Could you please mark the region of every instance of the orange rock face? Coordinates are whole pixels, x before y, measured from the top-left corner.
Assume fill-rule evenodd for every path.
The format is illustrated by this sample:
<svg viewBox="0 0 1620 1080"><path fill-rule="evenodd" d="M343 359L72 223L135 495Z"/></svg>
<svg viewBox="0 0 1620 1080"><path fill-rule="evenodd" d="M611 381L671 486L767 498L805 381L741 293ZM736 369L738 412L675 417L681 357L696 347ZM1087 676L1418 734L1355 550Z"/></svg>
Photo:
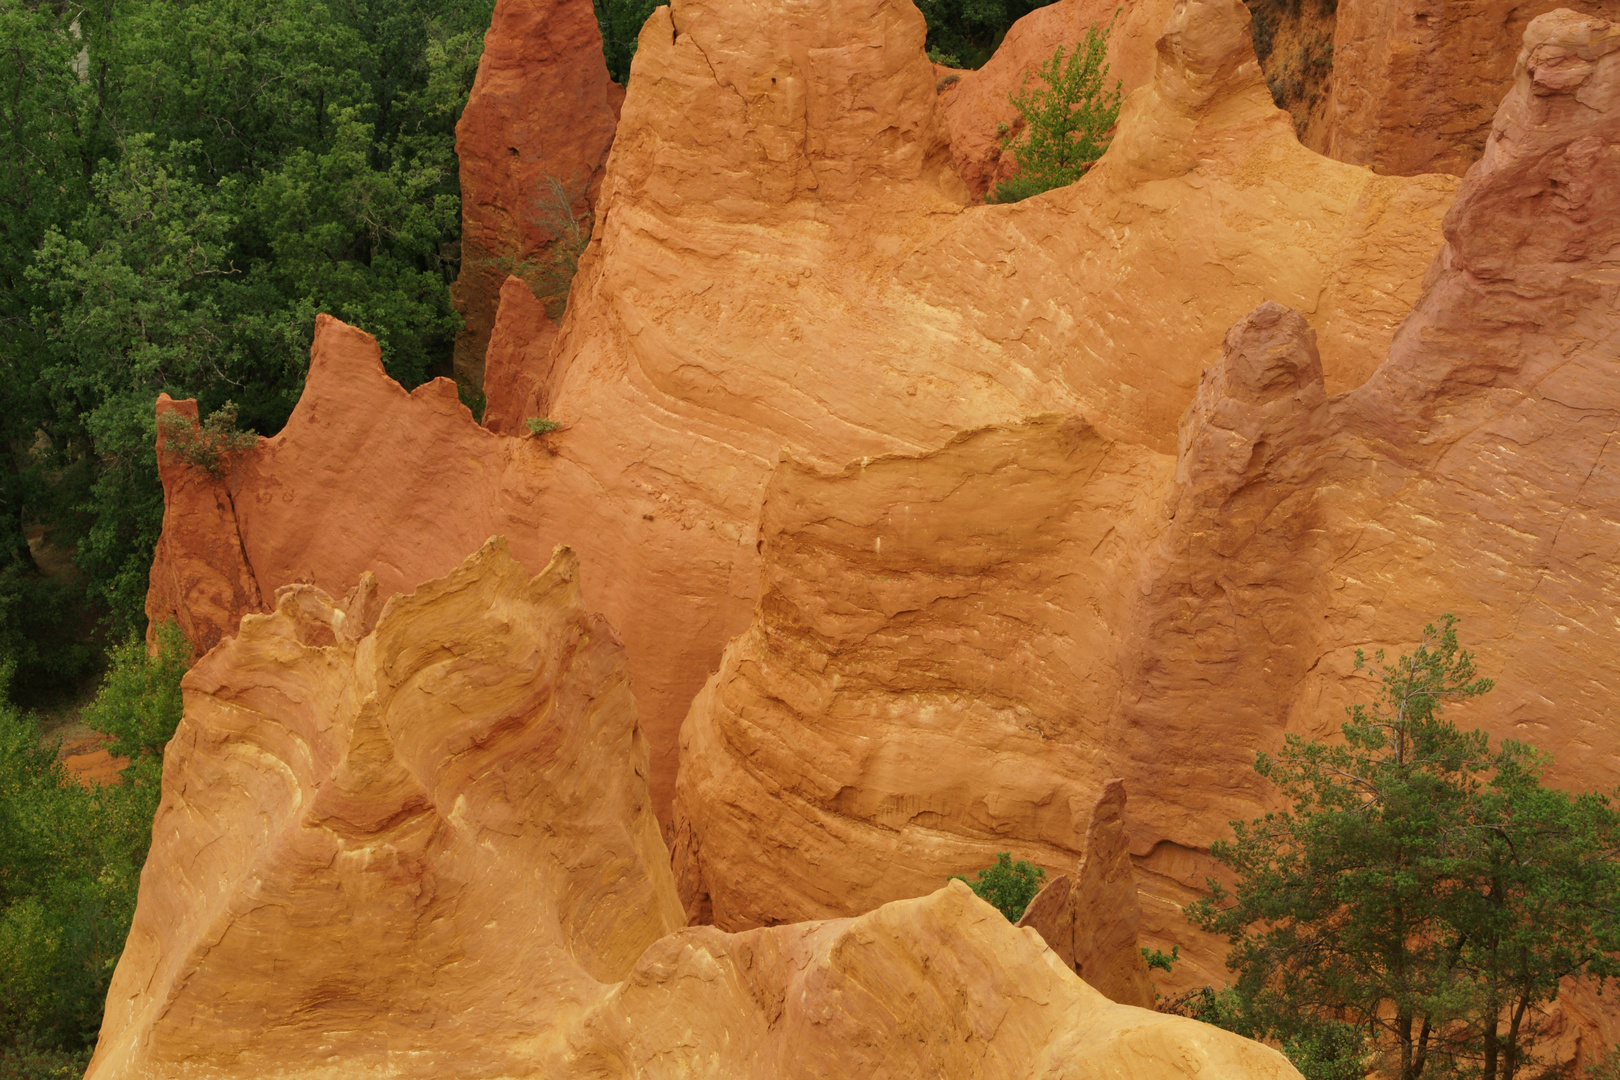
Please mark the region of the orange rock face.
<svg viewBox="0 0 1620 1080"><path fill-rule="evenodd" d="M253 616L185 676L186 713L165 758L164 789L130 940L115 973L91 1080L170 1077L691 1077L939 1076L1298 1080L1276 1051L1194 1022L1112 1004L1080 980L1030 931L1017 929L960 884L853 919L728 935L712 928L680 929L680 909L645 783L647 759L619 643L609 626L583 606L576 558L564 548L532 579L496 538L445 577L384 602L369 573L340 601L308 584L280 589L273 614Z"/></svg>
<svg viewBox="0 0 1620 1080"><path fill-rule="evenodd" d="M551 353L557 330L542 304L522 280L510 275L501 288L495 324L488 343L483 383L486 403L481 423L498 434L520 436L526 433L526 419L546 416L549 405L548 380Z"/></svg>
<svg viewBox="0 0 1620 1080"><path fill-rule="evenodd" d="M1620 0L1531 0L1470 0L1442 3L1431 0L1340 0L1334 32L1325 152L1342 161L1371 166L1380 173L1410 175L1422 172L1463 173L1484 151L1498 104L1513 84L1516 46L1532 18L1559 8L1620 20Z"/></svg>
<svg viewBox="0 0 1620 1080"><path fill-rule="evenodd" d="M231 489L226 479L183 460L168 450L165 416L177 415L194 425L199 420L196 401L172 401L167 394L160 394L156 407L158 423L157 459L164 492L164 523L156 548L145 607L149 643L164 620L175 620L199 656L234 632L243 614L263 610L262 593L242 548Z"/></svg>
<svg viewBox="0 0 1620 1080"><path fill-rule="evenodd" d="M697 858L701 873L681 872L690 915L694 880L701 879L718 926L731 929L862 912L893 898L925 893L950 876L993 864L1000 849L1056 869L1080 864L1094 807L1107 779L1106 720L1120 688L1111 661L1139 558L1152 534L1152 507L1168 481L1162 456L1107 439L1080 420L1055 417L976 431L929 455L879 457L830 475L790 461L781 467L767 492L764 515L765 588L752 627L727 648L719 670L697 696L683 728L677 810L678 858Z"/></svg>
<svg viewBox="0 0 1620 1080"><path fill-rule="evenodd" d="M509 438L475 425L446 381L407 394L387 380L365 335L323 320L304 398L286 431L241 456L221 484L173 491L201 508L166 525L151 606L223 633L253 599L229 555L233 536L261 598L300 581L339 595L373 569L379 597L412 592L497 532L530 572L558 542L581 552L583 589L622 632L646 741L651 806L673 828L680 893L696 915L748 934L696 929L613 998L677 1000L687 979L729 995L743 940L797 959L882 921L791 933L775 923L854 914L922 894L1010 849L1078 882L1092 810L1111 778L1125 779L1145 944L1186 946L1175 979L1221 982L1223 946L1188 931L1178 905L1204 884L1207 843L1275 797L1250 766L1288 732L1332 734L1345 703L1369 696L1354 650L1409 647L1425 621L1452 610L1498 689L1457 718L1553 751L1556 781L1585 789L1615 781L1608 688L1620 681L1609 438L1617 422L1620 31L1564 11L1535 19L1482 159L1466 178L1381 176L1304 150L1266 90L1236 0L1180 1L1156 41L1152 76L1127 101L1111 151L1082 182L1010 207L976 205L959 173L919 14L901 0L678 0L648 20L576 288L550 348L515 295L493 427L510 432L531 407L563 425L545 439ZM601 1029L634 1041L639 1021L606 1010Z"/></svg>
<svg viewBox="0 0 1620 1080"><path fill-rule="evenodd" d="M955 169L919 13L903 0L865 0L835 13L828 1L766 11L723 0L686 0L648 21L603 192L599 224L551 352L503 335L499 380L492 425L511 433L531 403L563 427L543 440L503 440L475 428L445 381L406 394L383 377L369 338L322 322L304 398L286 430L234 465L229 479L242 549L263 597L296 580L339 592L372 566L387 594L444 573L487 535L503 533L532 570L556 542L582 552L588 589L624 636L651 749L653 805L669 820L681 722L728 641L748 627L760 591L761 500L781 449L830 470L863 456L929 453L963 432L1053 410L1079 416L1104 437L1162 453L1174 452L1176 427L1223 328L1271 297L1316 319L1330 390L1364 380L1418 292L1453 185L1447 178L1380 178L1304 151L1268 95L1246 37L1247 13L1237 0L1194 0L1177 8L1158 47L1155 78L1128 101L1114 149L1082 183L1009 207L974 207ZM536 325L516 293L512 326ZM179 610L159 586L153 611ZM871 47L842 44L859 27ZM1080 823L1097 792L1080 794Z"/></svg>
<svg viewBox="0 0 1620 1080"><path fill-rule="evenodd" d="M550 194L547 177L560 182L572 197L575 213L589 214L613 136L623 90L609 79L594 9L588 0L497 0L471 96L456 127L463 214L461 272L451 296L467 322L455 346L456 377L474 388L482 386L486 350L494 325L502 284L517 263L542 256L556 237L540 202Z"/></svg>
<svg viewBox="0 0 1620 1080"><path fill-rule="evenodd" d="M1267 796L1246 766L1253 750L1274 746L1284 730L1329 734L1346 702L1371 696L1367 678L1353 675L1354 649L1406 648L1423 622L1446 610L1463 616L1465 637L1499 688L1456 716L1502 737L1526 738L1555 755L1552 779L1575 788L1610 787L1616 771L1602 731L1615 656L1616 582L1607 556L1617 540L1597 506L1610 495L1609 420L1617 409L1620 316L1611 254L1620 240L1620 27L1557 11L1533 21L1483 158L1470 172L1449 215L1429 287L1374 377L1350 393L1331 397L1317 384L1310 332L1298 314L1261 308L1231 332L1220 364L1207 374L1183 431L1171 522L1150 556L1120 658L1125 685L1112 757L1134 791L1154 790L1133 804L1134 849L1165 868L1147 887L1172 900L1202 880L1185 851L1207 842L1224 812L1210 813L1217 792L1226 806L1261 806ZM1188 716L1219 717L1220 738L1209 738Z"/></svg>

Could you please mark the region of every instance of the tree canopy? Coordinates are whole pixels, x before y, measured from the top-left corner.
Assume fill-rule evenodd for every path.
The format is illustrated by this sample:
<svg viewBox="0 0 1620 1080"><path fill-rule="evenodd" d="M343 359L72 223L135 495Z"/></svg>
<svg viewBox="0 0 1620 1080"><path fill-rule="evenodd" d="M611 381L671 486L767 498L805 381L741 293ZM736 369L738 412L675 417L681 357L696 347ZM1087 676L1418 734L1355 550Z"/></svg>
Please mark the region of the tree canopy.
<svg viewBox="0 0 1620 1080"><path fill-rule="evenodd" d="M379 337L390 372L409 387L447 369L458 322L446 288L459 268L459 192L453 128L476 69L493 0L455 6L436 0L293 0L268 6L243 0L109 0L86 7L0 0L0 247L0 355L7 468L0 476L0 651L16 659L16 689L23 699L85 671L97 656L85 643L86 610L116 638L143 627L142 599L162 506L153 453L153 401L159 391L199 399L205 414L232 400L245 427L269 434L280 428L301 390L315 313L324 309ZM47 546L71 558L71 573L47 573Z"/></svg>
<svg viewBox="0 0 1620 1080"><path fill-rule="evenodd" d="M1399 1080L1443 1073L1511 1080L1535 1061L1536 1018L1567 975L1607 980L1620 950L1620 812L1606 792L1569 793L1542 786L1547 757L1527 744L1507 740L1493 747L1484 731L1461 731L1442 715L1446 704L1483 695L1493 687L1458 643L1455 618L1446 615L1426 629L1417 650L1379 668L1380 690L1373 704L1351 706L1338 742L1289 736L1279 753L1259 756L1255 769L1275 784L1290 808L1233 825L1235 838L1212 846L1212 854L1237 876L1231 892L1212 879L1208 897L1188 910L1195 924L1229 936L1235 983L1208 1017L1232 1028L1294 1045L1311 1080L1360 1076L1369 1051Z"/></svg>

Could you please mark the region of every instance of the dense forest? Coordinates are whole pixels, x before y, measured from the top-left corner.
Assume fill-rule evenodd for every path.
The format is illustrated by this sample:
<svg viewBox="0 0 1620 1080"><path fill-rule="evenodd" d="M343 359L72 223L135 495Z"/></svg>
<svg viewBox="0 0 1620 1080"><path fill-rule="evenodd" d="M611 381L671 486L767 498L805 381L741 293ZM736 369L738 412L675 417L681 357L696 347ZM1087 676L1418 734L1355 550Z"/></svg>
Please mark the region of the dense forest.
<svg viewBox="0 0 1620 1080"><path fill-rule="evenodd" d="M148 657L143 603L163 506L153 449L156 394L198 398L203 415L234 416L242 429L271 435L282 427L301 391L315 315L325 310L376 335L390 373L408 387L449 371L459 321L447 289L459 271L460 197L453 131L473 81L495 0L285 0L274 5L241 0L0 0L0 356L5 465L0 494L0 1075L76 1075L94 1042L107 983L126 934L156 802L162 747L179 716L178 679L190 657L176 634L159 632L163 649ZM1029 2L923 0L933 55L979 65ZM58 765L53 727L101 684L82 718L135 760L120 787L84 788ZM610 74L627 80L637 33L657 0L594 0Z"/></svg>

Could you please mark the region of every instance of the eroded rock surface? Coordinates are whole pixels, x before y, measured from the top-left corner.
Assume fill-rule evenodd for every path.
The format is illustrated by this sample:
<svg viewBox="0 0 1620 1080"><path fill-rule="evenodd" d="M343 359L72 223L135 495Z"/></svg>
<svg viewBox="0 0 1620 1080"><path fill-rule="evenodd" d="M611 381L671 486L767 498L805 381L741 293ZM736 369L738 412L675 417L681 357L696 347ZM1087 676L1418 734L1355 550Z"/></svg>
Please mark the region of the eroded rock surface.
<svg viewBox="0 0 1620 1080"><path fill-rule="evenodd" d="M1155 524L1151 510L1167 483L1167 457L1115 442L1075 418L1054 417L971 432L931 455L880 457L829 475L795 461L784 462L767 493L762 526L766 584L753 625L727 648L719 670L697 696L683 728L675 850L690 916L707 893L716 925L731 929L866 911L889 899L926 892L951 875L993 864L1000 849L1053 868L1075 868L1085 855L1093 808L1110 774L1100 753L1118 687L1112 626L1120 624Z"/></svg>
<svg viewBox="0 0 1620 1080"><path fill-rule="evenodd" d="M1124 783L1115 778L1106 784L1093 809L1086 833L1085 852L1072 878L1065 873L1052 880L1030 903L1017 925L1034 927L1058 956L1096 990L1115 1001L1152 1009L1156 1000L1138 940L1139 908L1125 820L1126 794Z"/></svg>
<svg viewBox="0 0 1620 1080"><path fill-rule="evenodd" d="M647 758L618 638L581 600L577 558L564 548L532 579L497 537L445 577L385 601L369 573L340 600L309 584L279 589L274 613L253 616L185 676L185 717L165 756L163 793L130 941L116 971L90 1078L410 1077L841 1077L850 1075L1298 1080L1276 1051L1194 1022L1112 1004L1074 975L1033 932L1016 928L959 884L852 919L728 935L712 928L678 929L683 921L646 785Z"/></svg>

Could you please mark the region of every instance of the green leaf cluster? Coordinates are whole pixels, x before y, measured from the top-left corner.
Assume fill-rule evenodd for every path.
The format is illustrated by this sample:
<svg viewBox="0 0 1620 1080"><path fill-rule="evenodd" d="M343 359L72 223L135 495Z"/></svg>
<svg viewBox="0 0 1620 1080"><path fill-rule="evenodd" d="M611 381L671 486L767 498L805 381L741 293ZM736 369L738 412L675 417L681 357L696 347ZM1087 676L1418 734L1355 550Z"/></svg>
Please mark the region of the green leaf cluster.
<svg viewBox="0 0 1620 1080"><path fill-rule="evenodd" d="M1297 1047L1302 1070L1313 1080L1359 1075L1370 1050L1381 1071L1408 1080L1434 1072L1510 1080L1535 1062L1536 1019L1566 976L1610 977L1620 948L1620 812L1606 793L1564 793L1541 784L1548 758L1526 744L1506 740L1494 748L1484 732L1460 730L1443 715L1444 705L1484 695L1492 686L1458 644L1453 616L1427 627L1418 649L1389 665L1377 654L1381 688L1374 704L1351 706L1337 742L1289 737L1277 755L1260 755L1255 769L1277 786L1290 808L1234 825L1235 839L1211 847L1238 882L1231 892L1211 880L1209 897L1188 910L1194 923L1230 938L1229 965L1237 975L1227 1013L1247 1031Z"/></svg>
<svg viewBox="0 0 1620 1080"><path fill-rule="evenodd" d="M133 759L116 786L85 787L68 776L56 759L56 748L43 738L36 717L0 702L0 1068L6 1075L49 1076L85 1063L84 1055L94 1043L111 974L127 936L160 792L162 751L181 715L179 684L190 650L172 623L160 630L160 650L152 657L137 640L120 648L86 720L115 735L109 749Z"/></svg>
<svg viewBox="0 0 1620 1080"><path fill-rule="evenodd" d="M1045 870L1024 860L1012 861L1010 852L1000 852L995 865L978 870L973 881L956 874L950 880L963 880L975 894L998 909L1011 923L1019 920L1030 902L1040 890L1045 879Z"/></svg>
<svg viewBox="0 0 1620 1080"><path fill-rule="evenodd" d="M1013 152L1017 173L995 186L995 200L1008 204L1079 180L1106 151L1121 107L1121 84L1116 80L1108 87L1107 42L1112 26L1104 27L1089 27L1085 38L1067 57L1062 45L1035 74L1043 85L1031 86L1027 77L1010 99L1025 123L1021 132L1003 136L1004 146Z"/></svg>
<svg viewBox="0 0 1620 1080"><path fill-rule="evenodd" d="M621 85L628 85L631 64L636 50L639 35L647 19L665 0L593 0L595 12L603 44L603 51L610 78Z"/></svg>

